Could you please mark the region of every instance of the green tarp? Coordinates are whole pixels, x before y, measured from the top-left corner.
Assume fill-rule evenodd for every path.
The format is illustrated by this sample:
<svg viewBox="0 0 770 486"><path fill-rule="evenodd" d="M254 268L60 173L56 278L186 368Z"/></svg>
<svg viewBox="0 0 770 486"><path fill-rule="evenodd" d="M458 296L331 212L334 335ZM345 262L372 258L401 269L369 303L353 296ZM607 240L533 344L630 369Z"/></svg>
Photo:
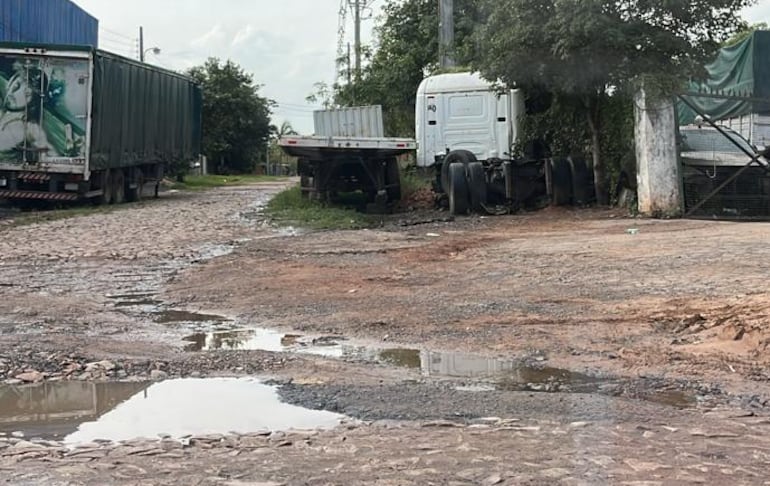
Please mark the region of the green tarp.
<svg viewBox="0 0 770 486"><path fill-rule="evenodd" d="M709 78L703 82L692 82L689 87L689 92L694 92L766 99L770 100L770 31L757 31L741 43L722 49L714 62L706 66ZM722 120L752 113L770 113L770 103L733 99L719 98L687 97L697 108L714 120ZM693 123L697 113L680 102L678 106L679 122L681 126Z"/></svg>

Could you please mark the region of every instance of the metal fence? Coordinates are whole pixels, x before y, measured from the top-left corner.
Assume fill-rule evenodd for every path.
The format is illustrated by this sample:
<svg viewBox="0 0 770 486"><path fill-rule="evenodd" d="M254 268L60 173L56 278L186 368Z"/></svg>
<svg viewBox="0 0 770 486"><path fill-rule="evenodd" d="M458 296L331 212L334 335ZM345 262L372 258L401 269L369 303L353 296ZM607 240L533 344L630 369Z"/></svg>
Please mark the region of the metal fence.
<svg viewBox="0 0 770 486"><path fill-rule="evenodd" d="M770 219L770 168L766 154L770 152L770 148L756 147L744 136L732 130L721 121L713 121L692 102L690 98L708 98L768 103L770 100L716 93L689 93L678 96L681 102L700 115L696 125L679 127L681 170L685 203L685 212L688 217L718 219Z"/></svg>

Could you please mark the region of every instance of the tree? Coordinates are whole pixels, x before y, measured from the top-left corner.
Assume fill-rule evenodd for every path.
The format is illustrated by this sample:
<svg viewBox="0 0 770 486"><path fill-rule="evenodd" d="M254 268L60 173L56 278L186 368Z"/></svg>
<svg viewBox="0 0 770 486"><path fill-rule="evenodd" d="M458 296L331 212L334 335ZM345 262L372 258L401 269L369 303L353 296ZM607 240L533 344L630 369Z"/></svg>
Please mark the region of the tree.
<svg viewBox="0 0 770 486"><path fill-rule="evenodd" d="M189 69L188 74L201 85L203 94L202 118L203 132L202 152L212 161L212 165L217 173L245 173L254 171L260 155L266 153L270 130L270 118L273 102L259 95L259 86L254 83L253 76L247 73L237 64L229 60L223 63L219 59L211 58L203 65Z"/></svg>
<svg viewBox="0 0 770 486"><path fill-rule="evenodd" d="M439 16L437 0L387 0L375 30L376 44L360 79L354 81L349 85L336 85L334 91L334 105L352 105L378 104L383 106L386 132L394 136L414 136L415 124L415 103L418 86L426 76L438 70L439 47L438 40ZM459 64L468 64L473 51L471 43L471 34L478 20L477 0L455 0L456 36L456 55Z"/></svg>
<svg viewBox="0 0 770 486"><path fill-rule="evenodd" d="M729 47L740 43L748 38L752 34L756 31L763 30L768 30L769 25L765 22L762 22L754 24L745 24L736 34L722 44L725 47Z"/></svg>
<svg viewBox="0 0 770 486"><path fill-rule="evenodd" d="M477 51L473 64L487 79L503 81L506 85L549 91L563 105L573 106L585 121L593 160L598 202L605 204L609 202L608 182L601 150L602 124L602 108L608 101L611 93L629 93L643 79L652 80L661 92L671 92L690 76L702 74L704 64L723 42L744 25L736 13L755 0L673 0L663 1L641 0L481 0L487 21L477 29L475 36Z"/></svg>
<svg viewBox="0 0 770 486"><path fill-rule="evenodd" d="M285 153L278 144L278 142L283 136L298 135L298 134L289 121L285 121L279 126L271 125L270 130L270 137L268 151L268 156L270 163L278 162L281 163L285 163L287 159L289 159Z"/></svg>

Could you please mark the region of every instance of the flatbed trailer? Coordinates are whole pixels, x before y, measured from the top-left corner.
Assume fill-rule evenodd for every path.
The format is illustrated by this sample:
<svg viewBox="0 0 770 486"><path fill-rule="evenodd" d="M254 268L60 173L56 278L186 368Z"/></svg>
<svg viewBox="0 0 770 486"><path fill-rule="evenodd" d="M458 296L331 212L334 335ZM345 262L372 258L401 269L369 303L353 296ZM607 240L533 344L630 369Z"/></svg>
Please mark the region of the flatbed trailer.
<svg viewBox="0 0 770 486"><path fill-rule="evenodd" d="M383 211L391 204L401 199L401 183L398 157L415 151L417 147L416 140L399 138L378 138L331 136L285 136L279 142L279 146L289 155L298 158L298 170L301 180L301 188L303 196L325 202L339 193L360 191L366 194L370 211Z"/></svg>

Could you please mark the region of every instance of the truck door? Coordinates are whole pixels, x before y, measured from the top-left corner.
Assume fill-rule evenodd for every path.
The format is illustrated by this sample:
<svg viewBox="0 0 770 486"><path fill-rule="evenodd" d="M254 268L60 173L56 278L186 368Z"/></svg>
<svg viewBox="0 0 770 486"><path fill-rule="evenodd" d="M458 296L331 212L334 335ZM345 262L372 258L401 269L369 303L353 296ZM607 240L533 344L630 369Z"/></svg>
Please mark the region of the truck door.
<svg viewBox="0 0 770 486"><path fill-rule="evenodd" d="M511 106L508 94L502 94L497 99L497 103L495 125L497 152L499 158L504 159L510 159L512 141L511 110Z"/></svg>
<svg viewBox="0 0 770 486"><path fill-rule="evenodd" d="M442 151L440 147L438 146L440 142L438 121L439 117L438 113L439 109L437 97L428 95L426 105L426 135L425 139L427 147L426 148L426 163L433 164L438 153Z"/></svg>

